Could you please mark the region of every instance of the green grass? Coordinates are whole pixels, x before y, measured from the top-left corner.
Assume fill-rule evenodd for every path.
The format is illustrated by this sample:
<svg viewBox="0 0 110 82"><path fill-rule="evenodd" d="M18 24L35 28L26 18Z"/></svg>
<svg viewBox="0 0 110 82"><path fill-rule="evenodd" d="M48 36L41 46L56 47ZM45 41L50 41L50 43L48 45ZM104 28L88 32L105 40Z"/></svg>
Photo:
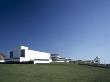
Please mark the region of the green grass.
<svg viewBox="0 0 110 82"><path fill-rule="evenodd" d="M66 64L35 64L37 65L31 64L0 64L0 82L110 82L110 69L101 68L97 67L86 66L82 65Z"/></svg>

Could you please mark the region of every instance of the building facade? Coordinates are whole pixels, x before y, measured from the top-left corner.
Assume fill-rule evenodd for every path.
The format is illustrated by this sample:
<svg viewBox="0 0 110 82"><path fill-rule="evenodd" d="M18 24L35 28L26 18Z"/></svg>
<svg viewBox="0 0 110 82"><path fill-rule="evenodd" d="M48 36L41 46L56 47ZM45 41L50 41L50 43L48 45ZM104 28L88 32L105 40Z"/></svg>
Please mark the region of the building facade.
<svg viewBox="0 0 110 82"><path fill-rule="evenodd" d="M51 54L51 58L53 62L69 62L69 59L63 58L65 57L60 57L59 54Z"/></svg>
<svg viewBox="0 0 110 82"><path fill-rule="evenodd" d="M52 62L51 58L51 54L49 53L37 51L28 49L28 47L23 46L19 46L10 51L10 60L13 61L25 62L32 61L35 63L33 64L40 63L48 63Z"/></svg>
<svg viewBox="0 0 110 82"><path fill-rule="evenodd" d="M5 58L6 56L2 53L0 53L0 62L5 62Z"/></svg>

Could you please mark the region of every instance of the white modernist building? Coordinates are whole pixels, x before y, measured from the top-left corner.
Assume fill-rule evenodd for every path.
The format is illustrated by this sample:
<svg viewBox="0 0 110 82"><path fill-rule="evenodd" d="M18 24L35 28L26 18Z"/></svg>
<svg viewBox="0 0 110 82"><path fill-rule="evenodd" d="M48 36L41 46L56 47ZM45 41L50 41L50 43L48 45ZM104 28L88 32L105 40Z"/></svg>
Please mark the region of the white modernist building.
<svg viewBox="0 0 110 82"><path fill-rule="evenodd" d="M0 53L0 63L1 63L5 62L5 58L6 56L2 53Z"/></svg>
<svg viewBox="0 0 110 82"><path fill-rule="evenodd" d="M48 63L52 62L51 58L51 54L49 53L37 51L32 50L28 49L28 47L23 46L19 46L15 48L11 51L10 52L10 57L11 61L17 61L21 62L34 61L34 64L39 63Z"/></svg>

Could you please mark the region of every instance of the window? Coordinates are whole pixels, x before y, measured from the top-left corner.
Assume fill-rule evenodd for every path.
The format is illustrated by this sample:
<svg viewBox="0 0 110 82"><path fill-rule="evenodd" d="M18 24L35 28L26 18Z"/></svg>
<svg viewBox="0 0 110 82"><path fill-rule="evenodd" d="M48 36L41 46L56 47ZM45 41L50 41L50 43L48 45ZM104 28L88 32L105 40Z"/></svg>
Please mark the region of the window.
<svg viewBox="0 0 110 82"><path fill-rule="evenodd" d="M10 58L13 58L13 51L10 51Z"/></svg>
<svg viewBox="0 0 110 82"><path fill-rule="evenodd" d="M21 57L25 57L25 50L21 50Z"/></svg>

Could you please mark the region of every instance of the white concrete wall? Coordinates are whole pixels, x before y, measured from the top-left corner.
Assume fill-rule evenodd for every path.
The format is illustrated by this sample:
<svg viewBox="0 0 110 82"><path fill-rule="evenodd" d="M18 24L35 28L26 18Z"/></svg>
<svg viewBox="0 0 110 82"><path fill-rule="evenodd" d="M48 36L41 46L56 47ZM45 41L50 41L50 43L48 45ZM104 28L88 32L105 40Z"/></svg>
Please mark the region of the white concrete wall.
<svg viewBox="0 0 110 82"><path fill-rule="evenodd" d="M5 60L0 60L0 62L5 62Z"/></svg>
<svg viewBox="0 0 110 82"><path fill-rule="evenodd" d="M43 63L51 63L52 61L50 58L49 61L46 61L34 60L34 64Z"/></svg>
<svg viewBox="0 0 110 82"><path fill-rule="evenodd" d="M50 61L35 61L35 63L48 63L52 62L50 59L51 54L49 53L41 52L39 51L29 50L28 47L22 46L18 46L20 47L17 47L12 50L13 52L13 58L20 58L19 62L20 61L21 62L30 61L34 61L36 59L47 59ZM25 50L25 57L21 57L21 51L22 49Z"/></svg>
<svg viewBox="0 0 110 82"><path fill-rule="evenodd" d="M25 50L25 57L20 57L20 61L22 62L23 61L29 61L33 60L34 62L34 59L50 59L51 54L49 53L42 52L31 50Z"/></svg>
<svg viewBox="0 0 110 82"><path fill-rule="evenodd" d="M55 62L66 62L64 61L52 61Z"/></svg>

